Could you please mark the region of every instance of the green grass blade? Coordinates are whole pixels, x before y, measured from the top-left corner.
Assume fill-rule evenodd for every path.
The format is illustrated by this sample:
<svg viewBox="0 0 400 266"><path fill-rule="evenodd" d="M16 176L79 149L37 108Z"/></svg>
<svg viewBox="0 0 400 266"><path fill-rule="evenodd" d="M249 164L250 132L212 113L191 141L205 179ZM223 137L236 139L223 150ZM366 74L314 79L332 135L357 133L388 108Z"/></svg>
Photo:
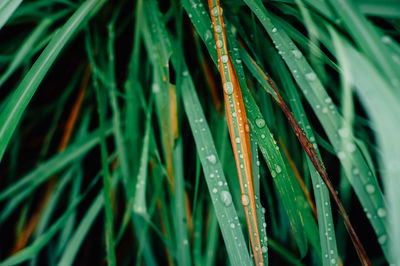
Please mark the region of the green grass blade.
<svg viewBox="0 0 400 266"><path fill-rule="evenodd" d="M98 113L100 128L100 151L102 168L103 184L103 195L105 210L105 246L107 253L107 261L109 265L114 266L116 265L115 249L114 228L114 217L112 204L111 199L111 176L108 163L108 153L106 144L105 123L105 112L107 107L102 100L103 93L98 85L96 77L94 77L94 86L96 91L96 95L98 106Z"/></svg>
<svg viewBox="0 0 400 266"><path fill-rule="evenodd" d="M1 3L0 4L0 31L4 25L12 15L18 7L22 2L24 0L5 0Z"/></svg>
<svg viewBox="0 0 400 266"><path fill-rule="evenodd" d="M193 134L197 149L200 151L199 155L203 168L205 178L220 227L230 261L232 265L251 265L252 263L249 256L243 234L241 230L235 208L232 203L232 196L226 182L221 164L219 160L215 147L213 143L213 139L200 104L195 91L193 82L186 68L182 74L182 98L184 106Z"/></svg>
<svg viewBox="0 0 400 266"><path fill-rule="evenodd" d="M264 261L264 265L268 265L268 249L267 226L265 218L266 209L262 206L261 201L260 184L261 178L259 170L259 166L260 164L258 150L258 145L251 134L251 139L252 156L253 168L254 186L256 203L257 211L257 215L258 225L260 229L260 241L262 245L261 249L263 255Z"/></svg>
<svg viewBox="0 0 400 266"><path fill-rule="evenodd" d="M133 206L134 212L139 214L145 216L147 215L146 196L147 171L148 165L149 148L150 140L151 121L152 109L152 105L151 103L149 109L146 115L146 123L141 155L139 171L137 179L135 196Z"/></svg>
<svg viewBox="0 0 400 266"><path fill-rule="evenodd" d="M183 170L184 161L183 158L183 149L181 139L178 139L175 145L174 154L174 176L175 186L174 201L175 215L174 219L176 239L177 251L177 260L179 265L192 265L192 262L190 248L187 220L185 201L185 182Z"/></svg>

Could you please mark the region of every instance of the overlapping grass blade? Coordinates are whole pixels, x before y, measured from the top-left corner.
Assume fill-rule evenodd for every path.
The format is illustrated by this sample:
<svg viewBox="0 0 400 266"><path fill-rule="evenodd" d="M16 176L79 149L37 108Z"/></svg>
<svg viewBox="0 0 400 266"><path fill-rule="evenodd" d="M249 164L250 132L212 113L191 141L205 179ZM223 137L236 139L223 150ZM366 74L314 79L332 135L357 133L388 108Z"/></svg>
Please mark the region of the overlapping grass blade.
<svg viewBox="0 0 400 266"><path fill-rule="evenodd" d="M330 204L329 193L325 184L318 174L309 158L307 158L307 162L313 185L317 208L318 216L321 245L322 255L323 253L322 261L324 265L328 265L334 262L338 262L337 244L336 243L332 213ZM281 59L273 60L277 73L279 73L281 82L286 90L287 95L290 99L289 102L292 108L295 119L301 124L304 132L310 141L317 147L312 129L307 118L294 84L291 80L290 75L285 68ZM267 77L258 71L262 71L249 56L243 48L240 48L240 50L244 63L260 84L265 87L269 91L273 91L268 82L267 83L268 77ZM318 155L321 159L318 149L316 149Z"/></svg>
<svg viewBox="0 0 400 266"><path fill-rule="evenodd" d="M301 254L305 255L307 248L307 241L304 234L303 225L301 217L302 215L297 205L303 195L296 181L292 180L288 174L278 147L263 118L250 92L247 88L243 70L241 70L241 61L237 48L230 50L230 54L237 73L244 97L244 101L248 118L250 129L255 132L255 136L261 151L270 169L274 182L283 201ZM204 14L204 8L200 3L196 3L196 9L187 1L183 1L183 5L197 30L202 38L214 62L217 62L217 56L213 47L212 42L208 42L208 38L213 38L208 33L206 25L210 25L210 19ZM229 44L234 45L233 39ZM310 226L316 228L315 224Z"/></svg>
<svg viewBox="0 0 400 266"><path fill-rule="evenodd" d="M90 18L104 2L104 0L86 0L64 25L52 39L35 63L8 100L0 115L0 162L2 158L9 142L26 108L44 77L60 53L67 43L76 33Z"/></svg>
<svg viewBox="0 0 400 266"><path fill-rule="evenodd" d="M258 223L253 180L252 160L249 128L240 85L228 51L228 44L226 35L224 19L222 15L223 10L218 0L208 0L209 10L211 15L217 50L218 58L218 66L224 89L224 96L225 108L230 137L236 164L242 196L241 200L245 211L250 240L256 265L264 265L264 259L262 252Z"/></svg>
<svg viewBox="0 0 400 266"><path fill-rule="evenodd" d="M94 178L81 195L73 201L65 212L51 225L47 231L40 236L32 243L27 247L22 250L16 254L6 259L0 263L1 266L14 265L19 264L35 256L52 238L64 225L69 217L75 210L77 206L84 198L87 194L93 187L96 184L100 177L98 174L97 178Z"/></svg>
<svg viewBox="0 0 400 266"><path fill-rule="evenodd" d="M42 163L33 171L21 178L16 182L0 193L0 200L2 201L11 197L17 193L22 193L31 192L38 186L45 181L51 176L61 170L70 163L78 159L85 154L99 143L100 137L100 132L101 131L97 130L92 133L76 143L71 145L62 153L53 157L47 161ZM111 128L108 124L106 132L107 135L111 133Z"/></svg>
<svg viewBox="0 0 400 266"><path fill-rule="evenodd" d="M290 39L282 28L271 20L269 14L259 1L249 0L245 1L256 15L273 41L285 62L291 71L297 83L316 114L337 153L351 184L356 192L363 207L377 212L377 210L385 206L380 188L375 177L373 176L358 147L352 145L343 150L341 148L341 138L354 138L349 135L349 129L340 127L343 125L342 118L332 100L324 89L319 79L295 44ZM382 230L386 231L383 219L373 219L371 222L377 234ZM376 192L371 195L366 189L366 184L373 186Z"/></svg>

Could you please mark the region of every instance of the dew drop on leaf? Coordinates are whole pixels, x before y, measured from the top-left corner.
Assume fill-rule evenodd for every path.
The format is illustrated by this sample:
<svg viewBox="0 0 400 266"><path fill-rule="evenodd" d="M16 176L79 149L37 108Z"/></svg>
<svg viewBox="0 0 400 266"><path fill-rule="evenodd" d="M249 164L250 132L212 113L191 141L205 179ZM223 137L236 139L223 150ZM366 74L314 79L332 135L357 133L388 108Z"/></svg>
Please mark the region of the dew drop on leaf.
<svg viewBox="0 0 400 266"><path fill-rule="evenodd" d="M229 192L225 190L222 190L220 194L220 198L223 204L227 207L231 205L232 203L232 198L230 192Z"/></svg>

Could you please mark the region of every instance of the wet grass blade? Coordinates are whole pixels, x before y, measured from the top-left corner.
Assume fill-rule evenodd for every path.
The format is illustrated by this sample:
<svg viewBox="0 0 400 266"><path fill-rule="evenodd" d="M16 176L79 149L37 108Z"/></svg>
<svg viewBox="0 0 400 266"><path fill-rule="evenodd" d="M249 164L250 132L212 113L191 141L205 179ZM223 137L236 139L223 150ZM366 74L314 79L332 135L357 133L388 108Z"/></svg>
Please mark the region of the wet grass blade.
<svg viewBox="0 0 400 266"><path fill-rule="evenodd" d="M319 229L320 235L322 255L322 261L324 265L328 265L332 263L338 262L337 244L336 243L331 209L330 204L329 193L325 184L319 175L315 170L314 166L309 157L307 161L309 167L309 171L312 179L318 212ZM287 95L288 95L295 119L302 125L302 132L304 132L309 141L309 145L313 145L315 152L322 164L320 155L315 142L315 138L311 127L301 103L300 98L293 83L288 73L284 67L282 61L274 60L274 62L277 67L277 71L280 75L281 82L285 85ZM269 92L274 90L272 86L270 78L263 73L262 70L242 47L240 51L245 65L248 66L250 71L261 85ZM279 96L278 101L283 101L283 99ZM280 95L276 90L274 95Z"/></svg>
<svg viewBox="0 0 400 266"><path fill-rule="evenodd" d="M182 98L185 109L197 148L200 152L199 155L207 185L222 234L230 261L232 265L252 265L250 258L246 245L235 208L232 202L232 195L225 179L223 170L216 151L211 133L206 121L203 111L195 91L193 82L189 74L188 70L184 68L182 74Z"/></svg>
<svg viewBox="0 0 400 266"><path fill-rule="evenodd" d="M209 0L208 3L212 21L218 56L218 65L224 89L224 98L227 121L240 184L242 196L242 203L244 207L255 263L257 265L264 265L264 259L261 246L259 229L258 227L255 197L254 191L252 161L249 128L240 85L228 51L228 44L226 36L224 20L222 14L223 11L218 0Z"/></svg>

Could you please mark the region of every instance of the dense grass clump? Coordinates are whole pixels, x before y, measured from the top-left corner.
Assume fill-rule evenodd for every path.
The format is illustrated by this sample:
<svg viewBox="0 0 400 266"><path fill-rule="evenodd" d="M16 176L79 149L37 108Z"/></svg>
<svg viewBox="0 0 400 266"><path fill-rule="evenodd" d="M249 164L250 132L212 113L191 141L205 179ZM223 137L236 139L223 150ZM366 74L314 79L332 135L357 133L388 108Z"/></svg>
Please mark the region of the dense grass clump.
<svg viewBox="0 0 400 266"><path fill-rule="evenodd" d="M324 1L304 0L173 0L169 1L145 0L58 0L54 1L2 0L0 6L0 177L0 265L219 265L400 265L400 178L400 44L400 4L395 0Z"/></svg>

